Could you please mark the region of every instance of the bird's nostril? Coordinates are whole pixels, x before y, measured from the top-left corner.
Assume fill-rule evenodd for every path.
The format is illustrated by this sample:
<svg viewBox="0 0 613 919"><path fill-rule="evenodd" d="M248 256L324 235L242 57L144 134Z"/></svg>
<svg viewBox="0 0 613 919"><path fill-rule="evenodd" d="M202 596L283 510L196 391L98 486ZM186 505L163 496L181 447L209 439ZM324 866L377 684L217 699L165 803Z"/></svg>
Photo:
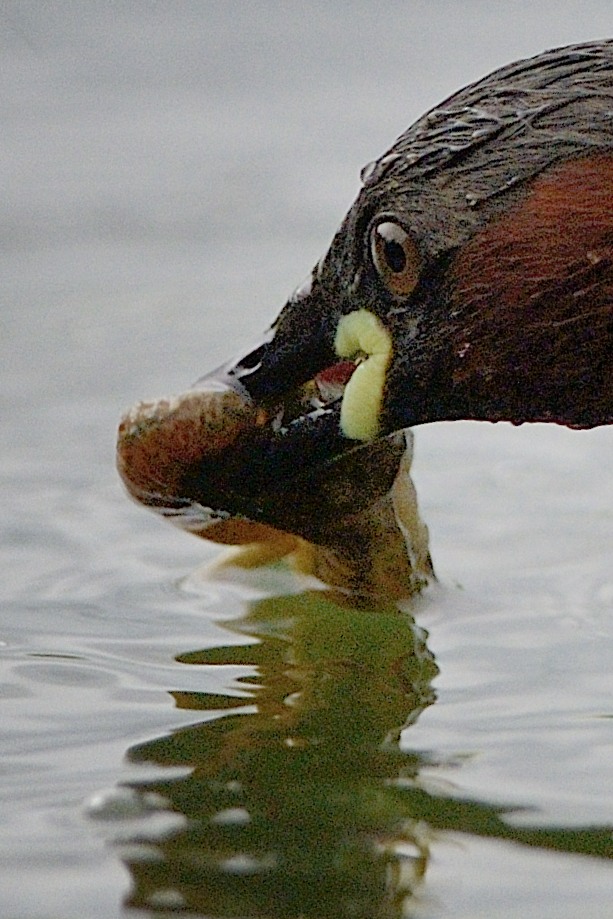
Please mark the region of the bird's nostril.
<svg viewBox="0 0 613 919"><path fill-rule="evenodd" d="M237 369L247 371L256 369L260 365L266 349L266 345L262 345L249 354L242 358L239 365L237 365Z"/></svg>

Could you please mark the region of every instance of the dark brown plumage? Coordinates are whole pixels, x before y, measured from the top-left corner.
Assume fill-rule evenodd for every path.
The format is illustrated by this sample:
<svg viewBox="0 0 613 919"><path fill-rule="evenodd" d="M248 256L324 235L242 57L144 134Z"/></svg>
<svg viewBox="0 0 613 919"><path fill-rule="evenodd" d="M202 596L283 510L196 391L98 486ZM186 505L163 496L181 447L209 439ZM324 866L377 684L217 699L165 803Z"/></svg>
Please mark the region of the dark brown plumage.
<svg viewBox="0 0 613 919"><path fill-rule="evenodd" d="M224 369L229 378L246 389L256 402L283 399L286 392L335 361L334 335L341 316L362 308L375 314L391 334L393 346L380 419L382 433L429 421L462 418L514 421L552 421L580 428L613 422L613 378L611 368L613 332L613 41L600 41L555 50L506 67L452 96L407 130L384 156L363 171L363 187L321 263L314 269L311 288L288 302L273 327L274 336L253 353ZM394 241L388 244L390 264L385 277L372 254L372 238L383 223L403 230L411 247L412 276L402 297L403 284L390 284L390 273L402 268L402 253ZM322 428L336 424L332 407L321 420Z"/></svg>

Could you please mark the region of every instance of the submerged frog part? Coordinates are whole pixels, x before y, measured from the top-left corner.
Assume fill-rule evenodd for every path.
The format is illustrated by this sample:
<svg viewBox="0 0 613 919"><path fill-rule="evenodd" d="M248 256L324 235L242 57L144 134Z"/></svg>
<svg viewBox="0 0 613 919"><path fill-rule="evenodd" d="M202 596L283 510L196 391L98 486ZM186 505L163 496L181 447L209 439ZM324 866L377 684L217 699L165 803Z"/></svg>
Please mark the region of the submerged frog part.
<svg viewBox="0 0 613 919"><path fill-rule="evenodd" d="M241 546L228 557L230 564L251 567L288 557L298 570L337 588L395 598L408 597L433 578L426 528L419 515L415 490L410 477L412 435L402 432L364 446L343 439L341 451L335 431L327 441L311 437L307 418L329 412L335 417L334 405L355 365L340 360L334 369L296 393L290 411L257 407L241 393L218 386L210 378L198 387L172 398L138 403L123 417L118 431L117 462L119 473L132 498L187 531L224 545Z"/></svg>

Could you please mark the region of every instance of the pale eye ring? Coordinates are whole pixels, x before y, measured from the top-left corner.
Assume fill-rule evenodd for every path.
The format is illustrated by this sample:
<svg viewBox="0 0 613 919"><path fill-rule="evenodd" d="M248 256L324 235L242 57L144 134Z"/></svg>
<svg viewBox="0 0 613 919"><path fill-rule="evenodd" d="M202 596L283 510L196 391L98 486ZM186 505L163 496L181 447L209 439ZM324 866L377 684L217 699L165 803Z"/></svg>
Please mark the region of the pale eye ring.
<svg viewBox="0 0 613 919"><path fill-rule="evenodd" d="M377 224L372 228L370 244L372 261L377 272L391 294L396 297L408 297L417 285L422 265L422 260L416 245L409 233L398 223L388 220Z"/></svg>

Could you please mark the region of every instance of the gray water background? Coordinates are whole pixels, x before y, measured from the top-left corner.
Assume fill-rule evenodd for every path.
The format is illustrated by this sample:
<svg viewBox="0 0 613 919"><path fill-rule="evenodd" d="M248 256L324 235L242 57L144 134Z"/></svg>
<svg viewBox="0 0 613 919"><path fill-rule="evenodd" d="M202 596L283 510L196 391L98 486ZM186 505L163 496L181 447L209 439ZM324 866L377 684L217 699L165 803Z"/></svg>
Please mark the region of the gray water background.
<svg viewBox="0 0 613 919"><path fill-rule="evenodd" d="M16 919L119 917L130 880L89 813L98 796L135 772L123 761L127 747L194 720L193 713L173 708L168 688L201 689L202 674L174 662L175 653L221 640L214 616L241 610L240 590L212 584L199 595L180 588L181 579L217 550L159 523L126 500L114 474L114 435L120 411L136 399L176 391L245 346L261 331L323 251L357 189L359 167L382 152L411 121L450 92L502 64L553 46L613 34L613 9L604 2L424 3L24 2L0 3L1 209L0 233L1 643L2 692L1 755L0 915ZM418 430L415 476L440 581L417 614L440 669L437 700L411 730L411 742L462 764L431 778L462 795L534 807L529 820L547 825L613 824L613 686L612 465L613 431L457 423ZM609 917L613 908L611 863L450 834L441 838L427 876L427 898L435 916ZM222 691L234 674L228 669L208 677L208 691Z"/></svg>

